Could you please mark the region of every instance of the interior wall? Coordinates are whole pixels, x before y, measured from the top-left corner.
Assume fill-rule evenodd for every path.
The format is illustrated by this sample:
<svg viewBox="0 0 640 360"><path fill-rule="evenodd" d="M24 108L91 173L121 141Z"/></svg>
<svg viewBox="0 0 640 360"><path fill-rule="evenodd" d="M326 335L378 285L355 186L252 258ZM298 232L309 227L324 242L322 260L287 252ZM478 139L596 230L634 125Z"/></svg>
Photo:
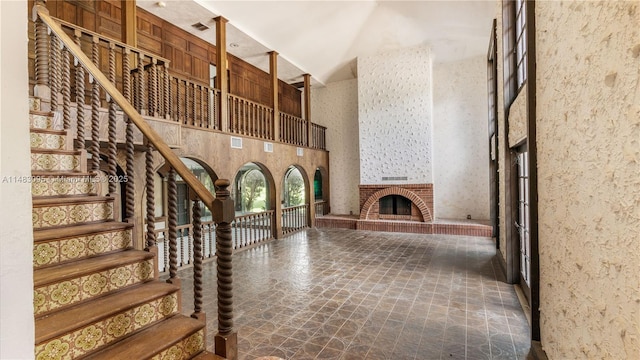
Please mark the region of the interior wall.
<svg viewBox="0 0 640 360"><path fill-rule="evenodd" d="M331 178L330 187L330 197L331 213L336 214L359 214L359 195L358 188L360 176L360 166L358 132L358 86L356 79L330 83L325 87L311 87L311 108L313 121L327 127L326 133L327 147L330 153L329 161Z"/></svg>
<svg viewBox="0 0 640 360"><path fill-rule="evenodd" d="M543 348L550 359L640 359L640 241L640 94L640 3L628 1L543 1L536 2L537 104L537 122L540 277L541 330Z"/></svg>
<svg viewBox="0 0 640 360"><path fill-rule="evenodd" d="M432 155L433 147L433 128L432 123L433 113L432 59L430 47L419 46L358 58L358 112L360 147L360 184L418 184L433 183ZM398 180L382 181L383 177L406 177L408 180Z"/></svg>
<svg viewBox="0 0 640 360"><path fill-rule="evenodd" d="M466 219L468 214L474 219L488 220L490 216L489 211L489 150L487 104L487 60L485 55L455 62L433 64L433 139L434 205L436 218Z"/></svg>
<svg viewBox="0 0 640 360"><path fill-rule="evenodd" d="M33 278L33 239L31 213L31 185L27 182L17 182L18 178L29 179L31 174L28 111L27 30L27 19L28 15L26 2L10 1L0 1L0 177L0 240L2 247L0 254L0 293L2 297L0 304L0 359L28 359L34 357Z"/></svg>

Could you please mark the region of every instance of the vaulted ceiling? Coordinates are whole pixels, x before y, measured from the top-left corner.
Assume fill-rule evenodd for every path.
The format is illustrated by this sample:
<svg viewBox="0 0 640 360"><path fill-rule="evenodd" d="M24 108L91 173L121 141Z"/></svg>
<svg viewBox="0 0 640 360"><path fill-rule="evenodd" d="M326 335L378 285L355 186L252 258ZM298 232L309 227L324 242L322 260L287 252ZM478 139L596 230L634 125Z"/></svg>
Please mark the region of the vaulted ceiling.
<svg viewBox="0 0 640 360"><path fill-rule="evenodd" d="M489 41L491 22L496 12L496 0L459 1L455 0L425 1L366 0L310 1L256 1L174 0L156 1L138 0L138 6L210 42L215 44L215 27L213 18L220 15L228 19L227 32L228 51L265 71L269 69L268 52L274 50L279 53L278 68L279 78L291 83L300 81L304 72L312 75L314 84L324 84L356 77L356 58L410 46L427 45L432 48L435 62L448 62L486 54ZM210 28L200 31L191 25L200 22Z"/></svg>

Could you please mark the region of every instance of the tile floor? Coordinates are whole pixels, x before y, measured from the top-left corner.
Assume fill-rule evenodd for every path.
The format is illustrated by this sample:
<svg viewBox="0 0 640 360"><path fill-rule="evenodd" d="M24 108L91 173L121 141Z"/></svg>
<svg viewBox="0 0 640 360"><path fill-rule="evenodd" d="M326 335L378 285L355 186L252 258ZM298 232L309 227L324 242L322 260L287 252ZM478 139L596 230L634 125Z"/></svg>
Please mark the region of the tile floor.
<svg viewBox="0 0 640 360"><path fill-rule="evenodd" d="M234 257L234 307L240 359L254 359L263 355L290 359L525 359L529 350L529 327L512 285L502 282L499 267L494 258L495 246L491 239L476 237L404 234L360 231L341 229L308 229L283 239L238 253ZM204 309L207 313L209 350L217 327L215 261L205 264L205 296ZM183 282L183 312L188 315L193 308L191 268L179 272Z"/></svg>

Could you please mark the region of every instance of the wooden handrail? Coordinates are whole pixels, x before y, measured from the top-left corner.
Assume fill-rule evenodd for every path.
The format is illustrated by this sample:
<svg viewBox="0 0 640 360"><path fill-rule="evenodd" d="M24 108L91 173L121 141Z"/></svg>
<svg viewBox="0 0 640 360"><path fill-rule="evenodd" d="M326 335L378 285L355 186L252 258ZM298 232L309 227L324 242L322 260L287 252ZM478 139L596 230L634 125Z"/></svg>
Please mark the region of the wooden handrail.
<svg viewBox="0 0 640 360"><path fill-rule="evenodd" d="M46 8L40 5L36 5L36 10L39 17L63 43L71 53L85 68L101 86L110 97L119 105L122 110L137 127L153 146L175 170L211 211L213 211L213 205L214 197L209 191L190 171L180 159L162 139L158 133L153 129L98 68L93 63L64 31L60 25L48 14Z"/></svg>

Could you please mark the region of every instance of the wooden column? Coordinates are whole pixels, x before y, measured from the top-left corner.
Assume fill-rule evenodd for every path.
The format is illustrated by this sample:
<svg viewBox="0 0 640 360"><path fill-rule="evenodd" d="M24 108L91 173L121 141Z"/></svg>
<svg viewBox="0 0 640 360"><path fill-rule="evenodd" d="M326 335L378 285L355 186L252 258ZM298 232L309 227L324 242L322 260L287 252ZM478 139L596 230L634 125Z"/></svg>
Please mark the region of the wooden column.
<svg viewBox="0 0 640 360"><path fill-rule="evenodd" d="M271 85L273 108L273 121L274 131L273 135L274 141L279 141L280 139L279 103L278 92L278 86L277 61L278 53L275 51L270 51L269 54L270 71L271 79Z"/></svg>
<svg viewBox="0 0 640 360"><path fill-rule="evenodd" d="M303 74L304 82L304 119L306 120L307 130L306 128L307 133L307 137L306 146L310 147L311 145L312 128L311 123L310 98L311 74Z"/></svg>
<svg viewBox="0 0 640 360"><path fill-rule="evenodd" d="M122 42L133 47L137 47L137 31L136 16L137 12L136 1L132 0L121 0L121 15L122 21L121 25L122 33Z"/></svg>
<svg viewBox="0 0 640 360"><path fill-rule="evenodd" d="M228 100L228 78L227 65L226 30L227 19L219 15L218 17L214 18L216 25L216 46L217 50L216 55L216 87L219 91L218 115L220 120L221 131L225 132L229 132Z"/></svg>

